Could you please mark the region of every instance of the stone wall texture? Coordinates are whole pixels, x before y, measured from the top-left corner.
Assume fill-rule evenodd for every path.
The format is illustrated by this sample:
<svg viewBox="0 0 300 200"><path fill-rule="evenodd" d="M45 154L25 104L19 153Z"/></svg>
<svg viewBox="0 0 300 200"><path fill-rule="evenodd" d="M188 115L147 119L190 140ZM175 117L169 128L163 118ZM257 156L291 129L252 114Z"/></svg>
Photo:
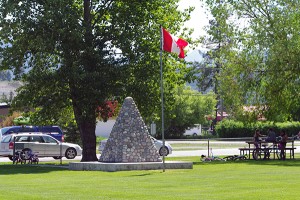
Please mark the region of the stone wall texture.
<svg viewBox="0 0 300 200"><path fill-rule="evenodd" d="M136 105L131 97L127 97L124 101L118 117L117 117L115 125L113 127L104 149L99 159L99 162L121 163L136 162L160 162L162 161L156 148L153 142L150 137L148 130L138 110Z"/></svg>

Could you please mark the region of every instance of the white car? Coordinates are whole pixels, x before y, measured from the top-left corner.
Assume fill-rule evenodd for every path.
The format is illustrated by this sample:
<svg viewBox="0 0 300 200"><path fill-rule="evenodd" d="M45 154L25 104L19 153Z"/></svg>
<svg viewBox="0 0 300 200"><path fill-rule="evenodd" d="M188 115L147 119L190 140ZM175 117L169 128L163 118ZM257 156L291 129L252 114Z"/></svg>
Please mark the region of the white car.
<svg viewBox="0 0 300 200"><path fill-rule="evenodd" d="M190 136L195 137L201 135L202 131L201 129L201 125L197 125L197 126L190 128L186 129L184 133L182 134L185 136Z"/></svg>
<svg viewBox="0 0 300 200"><path fill-rule="evenodd" d="M160 155L161 156L165 155L166 157L168 154L172 154L172 148L170 144L166 142L165 143L165 147L163 147L163 141L155 139L154 137L150 136L151 139L155 145L155 146L158 151ZM99 142L99 146L98 148L99 152L102 152L104 148L107 141L107 139L105 139Z"/></svg>
<svg viewBox="0 0 300 200"><path fill-rule="evenodd" d="M76 144L60 142L51 136L46 134L38 133L22 133L18 134L10 134L3 137L0 143L0 156L8 157L12 160L14 152L22 152L26 155L33 153L41 157L52 157L56 159L60 159L61 157L65 157L68 159L73 159L77 156L81 156L82 152L82 148Z"/></svg>

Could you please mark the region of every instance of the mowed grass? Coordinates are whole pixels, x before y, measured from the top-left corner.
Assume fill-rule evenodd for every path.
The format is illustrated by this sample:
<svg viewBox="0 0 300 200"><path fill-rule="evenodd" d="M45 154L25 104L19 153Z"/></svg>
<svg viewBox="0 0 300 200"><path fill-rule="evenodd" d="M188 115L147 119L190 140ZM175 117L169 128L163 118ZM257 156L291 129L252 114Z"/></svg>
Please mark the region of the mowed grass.
<svg viewBox="0 0 300 200"><path fill-rule="evenodd" d="M55 167L49 167L42 163L38 166L24 165L16 165L0 163L0 200L12 199L29 200L40 199L67 199L78 200L85 199L89 200L96 199L161 199L165 200L200 199L240 199L300 199L300 159L281 161L277 160L263 161L255 161L251 160L227 162L210 162L204 163L200 161L199 157L185 157L183 158L166 158L167 161L172 160L190 161L194 162L193 169L179 170L167 170L163 173L162 170L138 171L104 172L100 171L70 171L66 169Z"/></svg>

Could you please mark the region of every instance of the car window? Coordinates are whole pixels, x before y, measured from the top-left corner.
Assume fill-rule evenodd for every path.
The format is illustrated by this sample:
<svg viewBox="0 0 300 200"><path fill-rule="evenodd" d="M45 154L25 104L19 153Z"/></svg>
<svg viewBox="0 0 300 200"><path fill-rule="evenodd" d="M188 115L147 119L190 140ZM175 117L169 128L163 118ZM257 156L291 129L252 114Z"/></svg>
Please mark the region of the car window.
<svg viewBox="0 0 300 200"><path fill-rule="evenodd" d="M44 143L44 141L42 137L40 136L31 136L30 138L30 142L35 142Z"/></svg>
<svg viewBox="0 0 300 200"><path fill-rule="evenodd" d="M0 129L2 134L6 133L9 129L8 127L5 127Z"/></svg>
<svg viewBox="0 0 300 200"><path fill-rule="evenodd" d="M11 141L12 136L11 135L7 135L9 136L4 137L1 142L3 143L7 143Z"/></svg>
<svg viewBox="0 0 300 200"><path fill-rule="evenodd" d="M2 132L3 135L11 134L16 133L18 133L19 128L12 127L14 128L10 127L8 128L2 128L1 132Z"/></svg>
<svg viewBox="0 0 300 200"><path fill-rule="evenodd" d="M51 137L43 136L44 141L47 143L56 143L57 145L57 141Z"/></svg>
<svg viewBox="0 0 300 200"><path fill-rule="evenodd" d="M30 140L29 136L17 136L16 138L16 142L29 142Z"/></svg>

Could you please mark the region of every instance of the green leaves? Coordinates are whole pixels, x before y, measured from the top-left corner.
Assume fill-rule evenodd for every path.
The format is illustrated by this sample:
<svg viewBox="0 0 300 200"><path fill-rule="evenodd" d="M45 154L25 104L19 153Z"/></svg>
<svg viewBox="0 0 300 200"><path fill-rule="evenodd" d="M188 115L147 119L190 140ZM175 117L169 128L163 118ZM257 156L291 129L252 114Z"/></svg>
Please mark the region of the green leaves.
<svg viewBox="0 0 300 200"><path fill-rule="evenodd" d="M67 114L75 119L82 135L84 154L84 160L94 160L85 152L95 152L94 132L98 106L107 100L118 99L121 103L126 96L132 96L143 115L149 118L160 111L159 105L160 101L159 83L160 73L159 69L160 33L160 24L173 33L178 32L189 14L180 12L176 9L178 0L132 1L84 1L74 0L30 1L1 1L0 16L0 37L5 46L0 46L0 55L2 59L2 69L11 69L25 84L20 90L14 104L15 108L34 108L36 112L36 123L42 123L43 119L48 123L58 123L64 113L74 113L74 116ZM164 54L164 73L166 86L169 92L165 94L166 106L173 102L173 89L178 84L183 84L183 73L186 66L173 55Z"/></svg>
<svg viewBox="0 0 300 200"><path fill-rule="evenodd" d="M266 106L268 109L264 111L265 116L270 120L275 120L279 121L299 118L293 111L299 104L299 100L295 97L299 88L298 80L299 74L299 32L300 26L296 19L300 14L293 2L285 0L269 1L246 1L242 0L238 1L206 1L211 10L216 23L211 24L208 32L214 40L221 43L221 47L217 54L214 54L214 59L218 59L222 68L220 72L219 80L223 98L227 109L231 108L233 113L237 113L240 108L244 105ZM233 27L231 22L235 22Z"/></svg>
<svg viewBox="0 0 300 200"><path fill-rule="evenodd" d="M166 111L166 121L165 121L167 129L167 137L173 136L178 137L182 135L185 129L192 127L196 124L208 125L209 123L206 118L206 116L214 114L212 112L216 104L215 95L211 93L204 95L188 87L180 86L175 88L174 102L172 108Z"/></svg>

